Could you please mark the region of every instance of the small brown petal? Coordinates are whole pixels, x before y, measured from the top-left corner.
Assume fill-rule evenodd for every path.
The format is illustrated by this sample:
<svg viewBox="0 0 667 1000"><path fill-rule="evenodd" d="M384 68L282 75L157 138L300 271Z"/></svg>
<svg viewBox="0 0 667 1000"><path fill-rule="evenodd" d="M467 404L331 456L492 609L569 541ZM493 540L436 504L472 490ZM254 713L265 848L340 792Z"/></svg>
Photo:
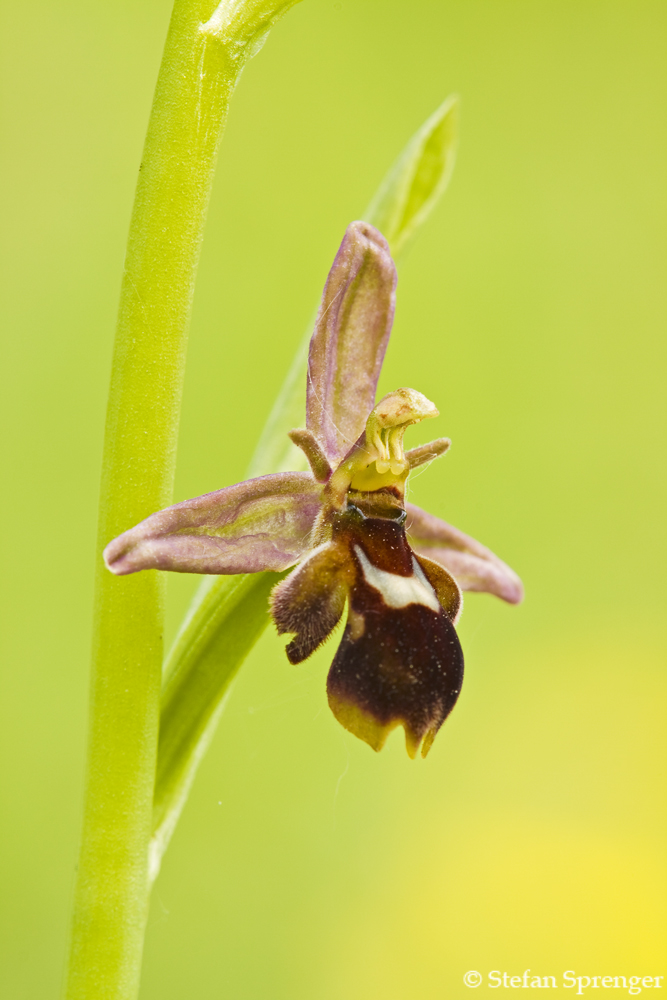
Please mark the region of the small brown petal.
<svg viewBox="0 0 667 1000"><path fill-rule="evenodd" d="M442 455L451 447L451 441L449 438L441 438L409 450L405 454L405 458L408 462L411 470L425 463L430 462Z"/></svg>
<svg viewBox="0 0 667 1000"><path fill-rule="evenodd" d="M345 547L330 543L316 548L308 557L274 588L271 597L271 612L279 634L295 633L295 637L286 648L288 659L295 664L304 661L327 638L340 619L345 605L350 565L349 555Z"/></svg>
<svg viewBox="0 0 667 1000"><path fill-rule="evenodd" d="M314 477L319 482L325 483L330 477L332 471L328 460L320 444L312 432L305 429L292 429L288 435L291 441L304 452Z"/></svg>

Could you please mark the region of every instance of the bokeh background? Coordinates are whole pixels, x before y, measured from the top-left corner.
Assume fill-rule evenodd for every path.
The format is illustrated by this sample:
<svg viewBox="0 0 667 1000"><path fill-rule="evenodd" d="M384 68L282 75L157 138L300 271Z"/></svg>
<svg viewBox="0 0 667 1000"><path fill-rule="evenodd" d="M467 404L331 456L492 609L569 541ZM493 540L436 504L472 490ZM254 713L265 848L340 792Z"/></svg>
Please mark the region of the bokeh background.
<svg viewBox="0 0 667 1000"><path fill-rule="evenodd" d="M463 998L465 971L589 975L664 975L664 462L664 4L650 0L305 0L280 23L241 79L222 149L196 295L180 439L176 500L238 482L316 300L345 226L359 216L389 164L421 121L453 90L462 94L461 150L450 190L401 267L397 318L380 389L412 385L437 402L442 417L412 432L411 444L445 433L455 441L450 454L413 480L412 498L487 543L523 575L528 596L520 609L472 594L461 622L468 672L460 701L426 761L410 762L397 732L379 756L341 729L327 710L324 684L331 646L297 669L287 663L279 638L267 632L244 666L156 885L147 940L142 1000L386 1000ZM38 0L3 6L3 322L2 707L1 996L13 1000L58 997L80 823L96 506L106 392L119 281L136 171L170 9L169 0L113 0L108 4ZM169 635L173 634L196 580L169 580Z"/></svg>

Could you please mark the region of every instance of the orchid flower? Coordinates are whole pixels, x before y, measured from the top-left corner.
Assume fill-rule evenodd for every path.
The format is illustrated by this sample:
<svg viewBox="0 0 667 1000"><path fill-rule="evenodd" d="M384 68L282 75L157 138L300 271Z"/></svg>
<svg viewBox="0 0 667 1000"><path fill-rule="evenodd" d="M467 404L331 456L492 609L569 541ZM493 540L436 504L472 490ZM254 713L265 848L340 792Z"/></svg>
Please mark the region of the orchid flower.
<svg viewBox="0 0 667 1000"><path fill-rule="evenodd" d="M438 415L435 405L414 389L400 388L375 403L376 388L393 321L397 272L384 236L367 222L350 223L327 279L309 351L305 429L291 431L291 440L305 452L311 471L268 474L172 506L153 515L113 540L104 552L107 567L118 576L148 569L208 574L233 574L294 569L273 588L270 610L279 633L293 635L285 650L292 664L306 660L331 634L348 606L347 623L327 678L329 706L341 725L379 751L394 728L403 725L409 756L426 755L439 729L458 698L463 678L463 654L455 627L462 608L462 591L487 591L511 603L520 603L524 592L518 576L486 547L438 518L405 501L405 485L411 470L445 453L451 443L446 437L404 452L403 437L408 426Z"/></svg>

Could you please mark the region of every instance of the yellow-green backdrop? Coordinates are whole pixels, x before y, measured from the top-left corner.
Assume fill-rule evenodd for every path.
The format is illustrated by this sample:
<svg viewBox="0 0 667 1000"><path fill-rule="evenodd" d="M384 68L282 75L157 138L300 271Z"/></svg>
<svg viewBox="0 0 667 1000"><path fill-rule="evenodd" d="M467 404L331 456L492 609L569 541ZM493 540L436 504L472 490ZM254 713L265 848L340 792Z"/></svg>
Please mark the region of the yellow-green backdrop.
<svg viewBox="0 0 667 1000"><path fill-rule="evenodd" d="M279 638L267 632L242 670L155 889L147 940L142 1000L437 1000L470 996L461 977L469 970L548 975L664 975L664 565L664 246L664 5L650 0L305 0L280 23L240 81L221 154L196 295L180 439L176 500L238 482L348 222L359 216L385 169L417 126L451 90L462 94L462 145L451 188L400 270L397 318L380 389L411 385L438 403L442 417L409 440L449 434L453 451L413 481L412 498L490 545L523 575L528 597L518 610L477 594L468 597L461 627L467 673L461 700L426 761L409 761L397 733L380 756L342 730L327 710L324 687L331 645L299 668L288 665ZM10 1000L58 997L80 821L95 521L104 410L120 272L137 168L170 6L168 0L114 0L106 4L39 0L3 6L3 301L2 618L2 950L0 995ZM169 634L173 633L195 581L170 579Z"/></svg>

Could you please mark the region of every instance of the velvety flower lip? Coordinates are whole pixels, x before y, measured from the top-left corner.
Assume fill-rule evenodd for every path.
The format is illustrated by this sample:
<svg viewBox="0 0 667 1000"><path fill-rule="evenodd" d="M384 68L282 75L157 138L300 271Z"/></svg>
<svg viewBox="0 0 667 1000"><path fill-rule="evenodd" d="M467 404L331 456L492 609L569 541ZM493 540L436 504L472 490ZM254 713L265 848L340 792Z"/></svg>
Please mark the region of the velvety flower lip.
<svg viewBox="0 0 667 1000"><path fill-rule="evenodd" d="M486 591L512 604L522 601L523 587L517 575L485 546L436 517L405 501L405 485L411 470L446 453L451 442L444 437L404 452L403 439L408 426L439 415L433 403L413 388L399 388L375 403L376 388L394 316L396 272L385 238L365 221L349 225L327 280L310 347L307 378L306 427L289 434L308 459L311 472L288 472L263 476L174 505L151 516L109 543L103 555L108 568L118 576L146 569L215 574L294 570L273 589L270 610L279 633L293 636L285 649L291 663L303 662L329 637L347 609L347 623L329 673L327 688L330 708L341 724L378 751L396 726L404 727L409 756L426 755L438 730L458 699L463 676L463 655L455 627L462 608L462 591Z"/></svg>
<svg viewBox="0 0 667 1000"><path fill-rule="evenodd" d="M328 703L341 724L379 751L393 728L403 724L408 752L413 758L420 748L425 756L439 728L457 700L463 678L463 655L454 624L461 606L461 594L455 582L446 571L429 560L419 561L408 545L399 509L395 517L371 515L377 511L376 498L360 500L371 516L352 503L333 517L331 540L318 548L273 590L272 612L280 633L297 633L286 649L290 660L296 664L309 656L339 622L347 597L349 618L327 680Z"/></svg>

